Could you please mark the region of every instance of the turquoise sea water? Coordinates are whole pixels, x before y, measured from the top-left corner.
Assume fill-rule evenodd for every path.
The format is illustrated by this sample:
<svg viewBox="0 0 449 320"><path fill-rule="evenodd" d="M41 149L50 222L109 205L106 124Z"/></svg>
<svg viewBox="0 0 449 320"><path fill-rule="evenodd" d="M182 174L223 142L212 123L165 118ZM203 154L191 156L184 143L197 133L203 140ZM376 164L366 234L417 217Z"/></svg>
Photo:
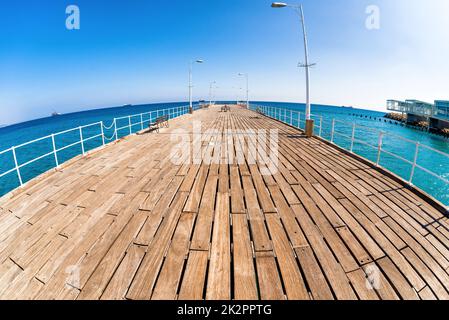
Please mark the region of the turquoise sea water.
<svg viewBox="0 0 449 320"><path fill-rule="evenodd" d="M320 117L323 118L322 136L329 140L333 118L346 123L337 122L335 131L351 137L352 131L352 123L357 123L357 128L354 136L365 143L355 143L353 151L375 162L377 158L378 133L382 131L390 133L384 137L383 149L413 162L416 148L414 143L407 142L393 136L397 135L436 149L449 154L449 140L411 128L396 125L382 119L385 113L373 111L332 106L314 105L312 111L318 126ZM111 108L94 110L41 119L6 127L0 129L0 151L54 133L100 121L104 121L105 125L109 126L114 118L187 105L185 103L167 103ZM413 183L445 204L449 206L449 186L420 169L416 169ZM435 172L442 177L449 179L449 159L434 152L421 148L418 159L418 164ZM52 139L45 139L34 144L16 149L19 165L37 157L47 154L52 150ZM28 181L55 166L54 156L50 155L28 166L22 168L22 178L24 182ZM411 165L383 152L380 164L408 181L411 171ZM5 194L19 186L18 174L14 171L0 179L0 196ZM79 141L79 132L70 132L57 137L55 142L57 149ZM304 112L305 106L301 104L270 102L254 102L255 105L270 106ZM58 153L59 161L61 163L81 153L81 145L75 145ZM11 152L0 155L0 174L14 168L14 162ZM101 133L101 127L99 125L86 128L83 132L83 138L93 137ZM335 135L335 143L349 150L351 145L350 139ZM96 148L102 144L102 138L98 137L88 141L85 146L86 151ZM118 127L127 125L129 119L124 119L118 122ZM113 129L105 130L105 137L113 137ZM129 130L125 129L119 132L119 137L129 135ZM141 130L140 124L132 127L132 133ZM139 119L132 119L133 124L141 121ZM297 126L297 121L293 120L293 124Z"/></svg>

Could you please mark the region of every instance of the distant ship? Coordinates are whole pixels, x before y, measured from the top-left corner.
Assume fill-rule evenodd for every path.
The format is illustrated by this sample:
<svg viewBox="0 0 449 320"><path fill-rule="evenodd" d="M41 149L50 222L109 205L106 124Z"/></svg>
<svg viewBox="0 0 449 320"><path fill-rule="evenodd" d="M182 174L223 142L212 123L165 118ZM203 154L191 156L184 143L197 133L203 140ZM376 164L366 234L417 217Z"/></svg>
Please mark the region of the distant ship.
<svg viewBox="0 0 449 320"><path fill-rule="evenodd" d="M351 106L341 106L341 108L348 109L355 109Z"/></svg>
<svg viewBox="0 0 449 320"><path fill-rule="evenodd" d="M130 104L126 104L122 106L123 108L126 107L132 107L132 105Z"/></svg>
<svg viewBox="0 0 449 320"><path fill-rule="evenodd" d="M57 112L54 112L50 115L53 117L61 116L61 114Z"/></svg>

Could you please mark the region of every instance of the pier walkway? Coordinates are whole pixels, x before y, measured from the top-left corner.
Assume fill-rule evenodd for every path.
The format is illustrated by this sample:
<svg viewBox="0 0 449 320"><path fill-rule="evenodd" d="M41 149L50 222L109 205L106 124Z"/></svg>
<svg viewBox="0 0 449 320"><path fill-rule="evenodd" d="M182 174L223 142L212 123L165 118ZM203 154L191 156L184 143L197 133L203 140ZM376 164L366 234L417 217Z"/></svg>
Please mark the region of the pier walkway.
<svg viewBox="0 0 449 320"><path fill-rule="evenodd" d="M11 196L0 199L0 299L237 299L449 299L449 221L436 205L398 180L372 167L367 163L316 138L306 139L298 130L243 108L233 106L230 112L221 112L218 106L170 121L170 128L161 129L160 133L133 135L84 157L80 157L33 181ZM279 129L278 160L275 164L249 161L250 153L257 159L261 151L254 147L255 140L228 129L237 130ZM174 164L170 157L180 140L172 140L171 132L200 142L202 159L208 156L217 161ZM192 121L201 121L204 134L199 138L192 134ZM235 162L240 150L250 150L239 164ZM190 133L182 135L180 129Z"/></svg>

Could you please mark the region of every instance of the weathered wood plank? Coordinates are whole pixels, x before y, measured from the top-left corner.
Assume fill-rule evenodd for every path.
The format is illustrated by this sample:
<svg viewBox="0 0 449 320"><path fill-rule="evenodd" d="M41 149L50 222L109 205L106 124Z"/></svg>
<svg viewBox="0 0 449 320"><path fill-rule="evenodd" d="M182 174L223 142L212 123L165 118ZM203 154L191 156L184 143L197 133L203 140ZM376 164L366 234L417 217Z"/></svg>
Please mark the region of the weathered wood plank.
<svg viewBox="0 0 449 320"><path fill-rule="evenodd" d="M145 247L136 245L131 245L127 251L125 256L118 267L106 288L103 292L101 296L101 300L124 300L129 287L136 272L144 256L145 252Z"/></svg>
<svg viewBox="0 0 449 320"><path fill-rule="evenodd" d="M231 250L230 227L230 219L229 194L225 193L218 193L215 214L215 218L211 249L211 255L207 286L206 299L209 300L227 300L231 299Z"/></svg>
<svg viewBox="0 0 449 320"><path fill-rule="evenodd" d="M249 228L247 218L245 215L235 214L232 216L233 238L233 244L234 286L234 296L236 300L258 300L258 295L252 248L250 240Z"/></svg>
<svg viewBox="0 0 449 320"><path fill-rule="evenodd" d="M183 300L202 300L205 284L206 278L206 274L208 263L208 257L209 253L206 251L190 251L187 261L187 264L184 276L182 282L180 291L178 299Z"/></svg>

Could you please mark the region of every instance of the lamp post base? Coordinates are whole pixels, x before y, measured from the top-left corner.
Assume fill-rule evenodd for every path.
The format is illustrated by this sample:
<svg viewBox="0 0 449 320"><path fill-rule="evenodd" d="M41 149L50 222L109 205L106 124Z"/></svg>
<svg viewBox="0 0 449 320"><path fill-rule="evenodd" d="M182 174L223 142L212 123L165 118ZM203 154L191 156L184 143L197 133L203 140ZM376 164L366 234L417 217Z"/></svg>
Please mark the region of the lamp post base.
<svg viewBox="0 0 449 320"><path fill-rule="evenodd" d="M313 137L314 131L314 120L306 120L306 124L305 133L306 137L309 138Z"/></svg>
<svg viewBox="0 0 449 320"><path fill-rule="evenodd" d="M193 109L191 106L189 109L189 113L192 114L193 114Z"/></svg>

